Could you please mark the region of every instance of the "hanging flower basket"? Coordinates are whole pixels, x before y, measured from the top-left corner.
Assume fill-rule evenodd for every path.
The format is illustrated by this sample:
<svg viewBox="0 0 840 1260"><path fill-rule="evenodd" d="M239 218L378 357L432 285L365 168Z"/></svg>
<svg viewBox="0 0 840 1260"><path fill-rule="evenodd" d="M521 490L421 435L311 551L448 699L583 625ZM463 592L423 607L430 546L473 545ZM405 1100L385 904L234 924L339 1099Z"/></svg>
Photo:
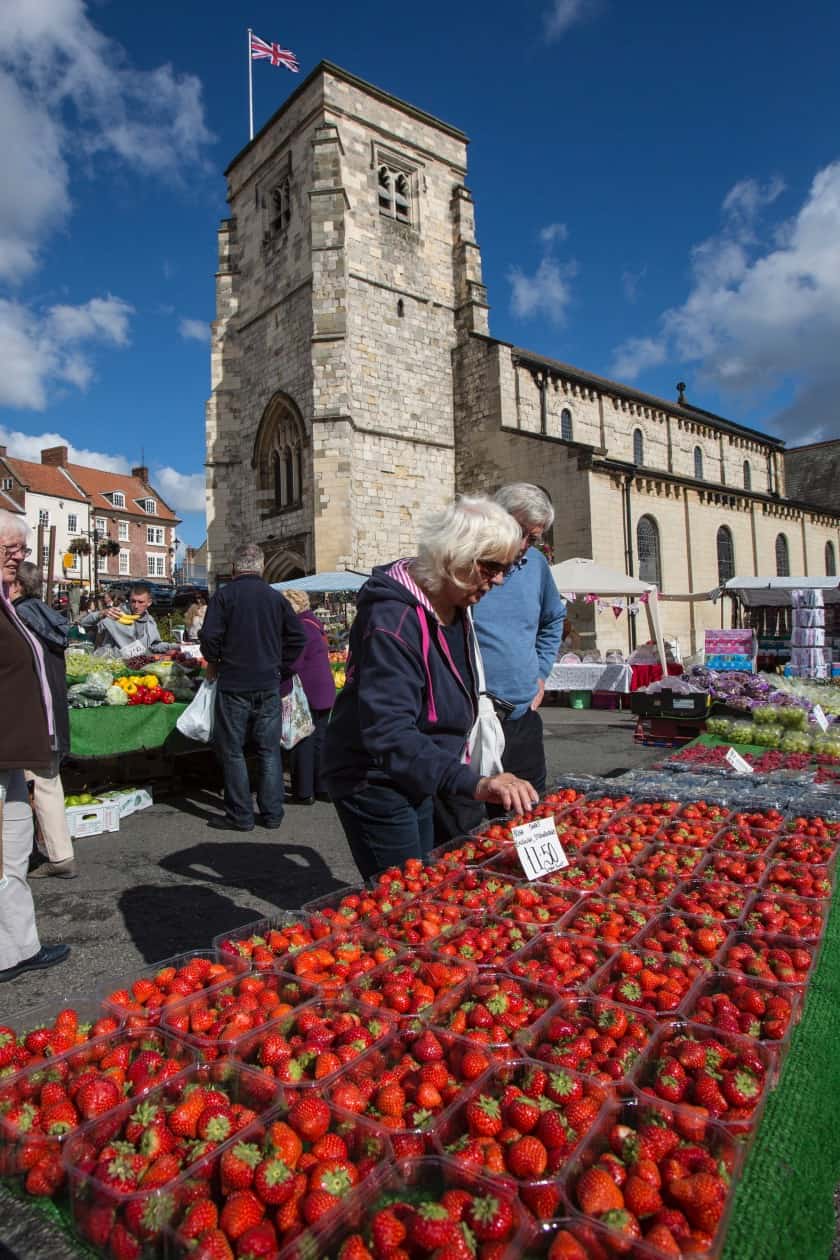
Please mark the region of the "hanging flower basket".
<svg viewBox="0 0 840 1260"><path fill-rule="evenodd" d="M118 555L120 551L120 546L115 540L105 540L98 545L98 555L105 557Z"/></svg>
<svg viewBox="0 0 840 1260"><path fill-rule="evenodd" d="M84 538L77 538L70 541L68 549L70 553L81 556L89 554L91 549L90 542Z"/></svg>

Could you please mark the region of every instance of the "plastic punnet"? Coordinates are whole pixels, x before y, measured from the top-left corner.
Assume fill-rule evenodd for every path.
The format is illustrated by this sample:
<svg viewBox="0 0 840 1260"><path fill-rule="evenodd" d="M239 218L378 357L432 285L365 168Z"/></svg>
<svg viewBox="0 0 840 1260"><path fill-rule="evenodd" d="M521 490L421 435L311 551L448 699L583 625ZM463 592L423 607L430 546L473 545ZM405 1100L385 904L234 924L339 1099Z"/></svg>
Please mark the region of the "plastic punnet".
<svg viewBox="0 0 840 1260"><path fill-rule="evenodd" d="M755 931L786 935L807 942L820 942L825 931L831 903L827 900L814 900L774 893L761 888L751 898L743 911L739 925L742 930L750 932Z"/></svg>
<svg viewBox="0 0 840 1260"><path fill-rule="evenodd" d="M214 1178L225 1150L235 1145L248 1127L270 1116L280 1097L280 1090L263 1077L229 1061L191 1067L148 1093L140 1102L125 1102L105 1116L81 1127L66 1143L63 1158L69 1184L72 1214L77 1232L97 1255L112 1256L126 1234L140 1239L144 1256L160 1256L164 1246L164 1231L187 1196L189 1186L200 1183L199 1193L207 1193L203 1184ZM235 1134L220 1144L198 1141L192 1156L175 1175L150 1189L142 1187L144 1172L162 1157L150 1154L143 1157L144 1171L138 1170L130 1154L145 1146L144 1135L165 1124L167 1128L197 1128L201 1115L177 1109L200 1089L219 1091L234 1108Z"/></svg>
<svg viewBox="0 0 840 1260"><path fill-rule="evenodd" d="M241 1038L254 1030L311 1001L317 996L316 990L304 981L281 972L252 972L231 981L194 994L167 1008L163 1014L162 1027L180 1036L203 1060L210 1061L234 1053Z"/></svg>
<svg viewBox="0 0 840 1260"><path fill-rule="evenodd" d="M673 892L668 901L666 909L679 914L713 919L725 924L735 924L739 919L751 894L749 889L719 878L685 880L680 887Z"/></svg>
<svg viewBox="0 0 840 1260"><path fill-rule="evenodd" d="M461 923L444 930L430 944L436 953L473 962L482 969L487 968L495 970L504 967L509 959L544 930L528 923L523 925L496 916L475 914L462 919Z"/></svg>
<svg viewBox="0 0 840 1260"><path fill-rule="evenodd" d="M665 906L662 911L651 919L633 944L635 948L665 955L680 954L694 960L716 963L735 924L706 917L684 913Z"/></svg>
<svg viewBox="0 0 840 1260"><path fill-rule="evenodd" d="M477 975L477 966L462 960L444 958L423 947L390 961L355 979L346 987L345 994L362 1005L377 1010L384 1010L402 1026L421 1017L428 1023L433 1023L435 1012L451 991Z"/></svg>
<svg viewBox="0 0 840 1260"><path fill-rule="evenodd" d="M285 1086L326 1088L351 1062L394 1032L396 1022L383 1011L372 1010L345 997L325 1001L315 1000L277 1019L239 1040L235 1048L236 1060Z"/></svg>
<svg viewBox="0 0 840 1260"><path fill-rule="evenodd" d="M350 982L384 964L395 962L405 952L402 947L369 928L355 927L337 928L331 936L325 937L314 945L306 947L287 960L289 972L314 987L321 999L338 997Z"/></svg>
<svg viewBox="0 0 840 1260"><path fill-rule="evenodd" d="M446 1001L446 1011L436 1011L437 1022L432 1031L442 1030L466 1037L494 1050L504 1050L512 1046L517 1033L525 1031L556 1004L559 995L540 985L517 979L505 972L486 970L457 990Z"/></svg>
<svg viewBox="0 0 840 1260"><path fill-rule="evenodd" d="M519 1260L533 1229L531 1221L510 1189L500 1182L487 1179L458 1165L455 1161L433 1156L423 1158L399 1161L391 1167L384 1167L367 1187L348 1196L341 1219L322 1229L303 1235L280 1253L278 1260L303 1260L314 1255L321 1260L336 1260L342 1247L357 1235L369 1242L372 1222L377 1213L398 1202L407 1202L418 1212L426 1203L435 1212L445 1204L447 1190L465 1190L472 1197L464 1212L464 1220L470 1228L470 1236L475 1238L477 1229L496 1232L495 1260ZM439 1248L422 1248L412 1245L411 1254L419 1260L433 1255ZM455 1237L461 1232L456 1222Z"/></svg>
<svg viewBox="0 0 840 1260"><path fill-rule="evenodd" d="M715 880L720 879L740 885L744 889L756 888L761 884L770 862L766 856L741 853L734 853L722 850L712 850L693 875L699 880Z"/></svg>
<svg viewBox="0 0 840 1260"><path fill-rule="evenodd" d="M707 850L701 848L662 844L652 844L636 855L630 863L632 868L652 878L674 877L683 880L691 877L700 866L706 856Z"/></svg>
<svg viewBox="0 0 840 1260"><path fill-rule="evenodd" d="M365 885L361 884L342 888L306 903L302 910L316 939L331 934L339 928L363 927L368 928L377 926L383 915L393 909L396 904L409 901L413 898L409 895L389 901L382 892L378 894Z"/></svg>
<svg viewBox="0 0 840 1260"><path fill-rule="evenodd" d="M830 899L833 894L834 880L834 869L830 866L779 860L769 864L764 874L761 887L764 891L814 899Z"/></svg>
<svg viewBox="0 0 840 1260"><path fill-rule="evenodd" d="M556 929L561 921L565 922L569 912L577 906L586 895L573 888L558 887L547 881L534 881L520 885L496 912L502 919L511 919L521 925L532 925L543 931Z"/></svg>
<svg viewBox="0 0 840 1260"><path fill-rule="evenodd" d="M803 989L745 976L741 974L718 970L698 981L682 1008L682 1012L687 1020L721 1031L730 1031L753 1038L778 1053L780 1060L787 1051L792 1033L801 1015ZM731 1017L720 1012L729 1010L728 1004L722 1006L713 1000L719 995L726 995L735 1005L740 1013ZM754 1001L744 997L745 989L754 992L761 1001ZM759 1009L772 999L774 1003L770 1014ZM777 1004L779 1008L777 1015L774 1008Z"/></svg>
<svg viewBox="0 0 840 1260"><path fill-rule="evenodd" d="M713 964L705 960L688 958L684 955L669 955L636 947L620 951L602 968L591 977L587 987L597 995L606 997L622 1005L645 1011L659 1020L669 1020L683 1012L698 979L713 970Z"/></svg>
<svg viewBox="0 0 840 1260"><path fill-rule="evenodd" d="M650 921L649 910L632 903L600 894L585 896L568 914L562 921L562 930L594 938L608 945L626 945L634 941Z"/></svg>
<svg viewBox="0 0 840 1260"><path fill-rule="evenodd" d="M515 1037L520 1053L557 1071L569 1069L594 1080L606 1087L618 1087L653 1037L659 1026L651 1015L591 994L563 993L551 1010L529 1029Z"/></svg>
<svg viewBox="0 0 840 1260"><path fill-rule="evenodd" d="M755 1135L769 1093L776 1083L778 1074L778 1060L774 1053L752 1039L722 1032L687 1021L677 1021L660 1029L628 1074L628 1083L641 1097L660 1102L702 1107L709 1111L711 1117L735 1135L741 1137ZM659 1074L669 1075L662 1062L674 1057L682 1066L681 1053L689 1066L683 1068L685 1075L676 1082L670 1077L659 1089L679 1091L680 1096L671 1100L655 1087ZM706 1063L701 1062L700 1051L707 1043L709 1048ZM689 1051L696 1053L698 1067L689 1056ZM729 1057L720 1057L721 1047Z"/></svg>
<svg viewBox="0 0 840 1260"><path fill-rule="evenodd" d="M511 1134L511 1140L480 1147L480 1158L491 1162L472 1165L485 1176L513 1184L523 1204L538 1221L558 1215L562 1201L556 1177L597 1119L605 1103L612 1100L612 1094L587 1077L568 1071L552 1074L542 1065L524 1057L492 1068L442 1119L434 1131L434 1143L441 1155L462 1161L474 1140L486 1136L488 1126ZM516 1090L516 1103L537 1102L531 1112L539 1112L535 1126L519 1130L525 1142L512 1138L511 1129L518 1129L512 1095ZM532 1164L529 1172L517 1167L517 1159L526 1159Z"/></svg>
<svg viewBox="0 0 840 1260"><path fill-rule="evenodd" d="M124 1025L124 1015L107 1010L101 994L86 995L67 995L60 999L37 1005L0 1019L0 1025L11 1029L16 1035L18 1047L11 1061L0 1075L0 1085L8 1085L19 1072L90 1041L93 1037L116 1031Z"/></svg>
<svg viewBox="0 0 840 1260"><path fill-rule="evenodd" d="M27 1192L37 1196L50 1196L62 1188L64 1177L61 1156L63 1144L82 1124L121 1105L126 1098L138 1100L166 1079L194 1064L195 1053L178 1038L156 1029L124 1030L97 1037L72 1050L22 1072L0 1086L0 1174L4 1177L22 1177ZM60 1085L63 1097L48 1097Z"/></svg>
<svg viewBox="0 0 840 1260"><path fill-rule="evenodd" d="M149 966L127 981L122 978L111 981L103 987L105 1007L113 1013L121 1016L129 1027L157 1026L167 1005L180 1000L189 995L247 973L251 969L246 961L231 957L220 963L214 949L185 952Z"/></svg>
<svg viewBox="0 0 840 1260"><path fill-rule="evenodd" d="M261 918L243 926L217 935L213 938L212 945L219 958L223 960L230 956L240 959L258 971L280 966L287 956L294 953L304 945L313 943L316 939L310 930L304 915L285 911L269 917Z"/></svg>
<svg viewBox="0 0 840 1260"><path fill-rule="evenodd" d="M721 1126L709 1121L693 1109L648 1102L638 1098L631 1098L603 1112L592 1132L574 1155L561 1178L564 1196L574 1212L588 1219L579 1202L577 1191L582 1174L605 1156L618 1157L611 1139L615 1132L614 1126L621 1125L630 1130L631 1150L633 1134L644 1134L646 1125L672 1133L675 1146L683 1138L692 1144L705 1147L709 1152L717 1174L723 1176L722 1198L719 1216L714 1228L712 1246L690 1253L699 1260L713 1260L720 1255L734 1196L734 1190L743 1162L742 1145ZM666 1182L662 1196L664 1204L683 1210L685 1201L671 1193ZM608 1225L609 1233L617 1240L614 1246L623 1251L628 1240ZM644 1217L641 1223L642 1241L654 1218ZM616 1210L622 1211L618 1204L624 1200L623 1191L616 1186ZM660 1256L664 1253L658 1248L651 1248L651 1255Z"/></svg>
<svg viewBox="0 0 840 1260"><path fill-rule="evenodd" d="M619 899L636 906L657 907L665 904L668 898L680 885L681 879L676 876L652 877L631 867L619 867L610 879L605 882L601 890L601 895Z"/></svg>
<svg viewBox="0 0 840 1260"><path fill-rule="evenodd" d="M377 926L377 932L393 943L396 948L404 950L432 944L443 935L460 928L469 918L459 906L418 898L411 903L401 907L382 918Z"/></svg>
<svg viewBox="0 0 840 1260"><path fill-rule="evenodd" d="M555 992L578 989L585 985L589 978L613 956L615 948L595 939L564 931L539 936L506 961L504 970L519 979L529 980Z"/></svg>
<svg viewBox="0 0 840 1260"><path fill-rule="evenodd" d="M799 941L787 936L750 932L736 932L730 939L720 959L721 968L728 971L735 971L752 978L764 979L798 988L805 988L819 956L819 944Z"/></svg>

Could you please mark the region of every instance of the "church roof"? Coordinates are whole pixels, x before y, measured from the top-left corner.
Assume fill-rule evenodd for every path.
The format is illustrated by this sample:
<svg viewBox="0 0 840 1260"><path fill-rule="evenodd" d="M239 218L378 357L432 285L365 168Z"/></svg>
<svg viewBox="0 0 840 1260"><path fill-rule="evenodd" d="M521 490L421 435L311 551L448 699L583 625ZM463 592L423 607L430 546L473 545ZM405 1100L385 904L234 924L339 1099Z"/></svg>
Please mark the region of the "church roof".
<svg viewBox="0 0 840 1260"><path fill-rule="evenodd" d="M278 120L294 101L300 97L319 76L328 73L361 90L381 101L438 130L442 131L465 144L469 144L469 138L463 131L429 113L357 76L328 60L321 60L260 129L256 133L253 139L234 156L225 171L226 176L244 156Z"/></svg>
<svg viewBox="0 0 840 1260"><path fill-rule="evenodd" d="M612 393L624 398L698 422L705 422L714 427L781 449L785 447L785 441L763 432L727 419L704 409L688 404L681 404L648 394L621 383L517 346L511 346L511 352L513 356L527 362L553 369L564 375L587 384L600 391Z"/></svg>

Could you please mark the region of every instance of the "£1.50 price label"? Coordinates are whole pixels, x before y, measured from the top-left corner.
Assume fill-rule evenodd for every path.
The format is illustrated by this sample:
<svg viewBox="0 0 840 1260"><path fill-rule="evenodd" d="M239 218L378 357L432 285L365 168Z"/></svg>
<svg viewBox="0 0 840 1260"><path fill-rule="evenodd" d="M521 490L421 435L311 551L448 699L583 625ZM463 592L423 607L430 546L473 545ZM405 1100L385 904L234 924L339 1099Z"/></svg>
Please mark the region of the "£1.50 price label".
<svg viewBox="0 0 840 1260"><path fill-rule="evenodd" d="M512 834L522 868L529 880L538 879L554 871L565 868L569 865L569 860L559 840L554 819L550 817L535 820L512 828Z"/></svg>

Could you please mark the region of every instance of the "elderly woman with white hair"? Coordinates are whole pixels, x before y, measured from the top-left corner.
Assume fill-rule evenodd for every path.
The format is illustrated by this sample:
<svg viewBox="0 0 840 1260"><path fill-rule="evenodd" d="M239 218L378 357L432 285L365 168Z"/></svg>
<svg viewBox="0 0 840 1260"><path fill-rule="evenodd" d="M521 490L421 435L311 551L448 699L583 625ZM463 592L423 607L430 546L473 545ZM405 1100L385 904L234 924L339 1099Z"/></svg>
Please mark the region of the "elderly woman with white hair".
<svg viewBox="0 0 840 1260"><path fill-rule="evenodd" d="M537 796L531 784L507 773L483 777L469 762L468 738L478 713L477 648L469 610L505 577L519 556L521 539L518 523L502 508L485 497L464 497L428 519L420 530L417 555L376 569L360 593L351 635L346 684L336 703L325 742L323 775L363 879L395 863L427 856L434 844L433 801L436 795L491 802L520 812L532 806Z"/></svg>
<svg viewBox="0 0 840 1260"><path fill-rule="evenodd" d="M32 897L27 880L27 869L33 841L33 824L24 774L25 767L49 767L53 756L55 728L52 702L41 647L14 611L8 591L29 551L27 543L28 528L22 518L0 509L0 702L5 719L0 725L0 812L2 816L2 868L0 872L0 981L10 980L31 970L43 969L64 961L70 951L67 945L40 946Z"/></svg>

